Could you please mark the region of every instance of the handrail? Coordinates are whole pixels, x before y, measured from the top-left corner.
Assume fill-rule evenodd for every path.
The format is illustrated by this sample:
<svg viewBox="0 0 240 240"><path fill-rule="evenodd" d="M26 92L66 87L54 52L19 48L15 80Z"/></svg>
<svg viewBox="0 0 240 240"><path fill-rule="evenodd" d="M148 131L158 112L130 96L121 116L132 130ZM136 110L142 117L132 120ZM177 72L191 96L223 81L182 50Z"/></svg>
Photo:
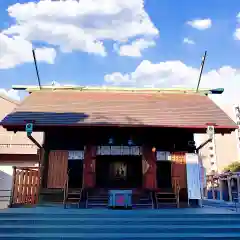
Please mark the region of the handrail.
<svg viewBox="0 0 240 240"><path fill-rule="evenodd" d="M174 176L173 179L173 186L174 192L176 196L177 209L178 208L180 207L180 193L181 187L179 183L179 176Z"/></svg>
<svg viewBox="0 0 240 240"><path fill-rule="evenodd" d="M176 194L177 202L177 208L181 207L180 206L180 189L181 189L179 184L177 183L176 189L177 187L176 191L177 190Z"/></svg>
<svg viewBox="0 0 240 240"><path fill-rule="evenodd" d="M154 192L154 195L157 208L158 210L159 206L156 192Z"/></svg>
<svg viewBox="0 0 240 240"><path fill-rule="evenodd" d="M79 209L80 207L80 203L82 198L84 187L85 183L84 185L85 181L84 183L84 168L83 166L82 175L82 186L80 191L79 204Z"/></svg>
<svg viewBox="0 0 240 240"><path fill-rule="evenodd" d="M68 195L68 188L69 178L69 174L70 170L68 170L67 175L66 181L65 182L63 192L64 190L64 201L63 199L64 208L66 208L66 203Z"/></svg>
<svg viewBox="0 0 240 240"><path fill-rule="evenodd" d="M86 199L85 208L88 208L88 190L86 193Z"/></svg>
<svg viewBox="0 0 240 240"><path fill-rule="evenodd" d="M151 190L150 198L151 196L152 208L153 209L154 209L154 205L153 196L153 192Z"/></svg>
<svg viewBox="0 0 240 240"><path fill-rule="evenodd" d="M36 167L16 167L16 170L38 170L39 168L39 166L34 166Z"/></svg>

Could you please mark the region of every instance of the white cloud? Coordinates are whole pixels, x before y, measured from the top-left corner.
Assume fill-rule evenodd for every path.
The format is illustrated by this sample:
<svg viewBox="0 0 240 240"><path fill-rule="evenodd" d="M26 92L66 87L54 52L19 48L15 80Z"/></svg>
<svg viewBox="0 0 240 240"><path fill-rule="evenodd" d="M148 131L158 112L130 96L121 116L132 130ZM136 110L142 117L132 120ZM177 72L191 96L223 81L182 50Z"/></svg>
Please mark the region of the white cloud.
<svg viewBox="0 0 240 240"><path fill-rule="evenodd" d="M196 88L199 75L199 69L188 66L180 61L170 61L155 63L153 63L147 60L143 60L139 65L134 72L124 74L117 72L111 74L105 75L105 81L109 84L126 86L149 87L179 87ZM224 66L220 68L212 70L203 74L200 86L200 88L219 88L223 87L225 90L223 96L214 96L214 100L218 102L236 103L240 102L239 99L239 94L237 89L240 89L240 69L235 69L229 66Z"/></svg>
<svg viewBox="0 0 240 240"><path fill-rule="evenodd" d="M0 69L3 69L15 67L17 65L28 62L32 62L33 61L32 50L32 44L28 41L19 36L8 37L7 35L0 33ZM36 51L36 57L39 62L46 62L51 64L55 62L54 61L56 54L55 50L52 48L37 48Z"/></svg>
<svg viewBox="0 0 240 240"><path fill-rule="evenodd" d="M137 39L130 44L122 45L119 48L116 44L115 47L115 49L121 57L122 56L139 57L143 56L142 55L142 51L150 47L154 47L156 45L155 41L151 40L141 39Z"/></svg>
<svg viewBox="0 0 240 240"><path fill-rule="evenodd" d="M237 20L240 21L240 12L239 12L236 17L237 17Z"/></svg>
<svg viewBox="0 0 240 240"><path fill-rule="evenodd" d="M236 28L236 29L234 33L234 39L236 40L240 40L240 27ZM237 15L237 22L239 22L240 24L240 11Z"/></svg>
<svg viewBox="0 0 240 240"><path fill-rule="evenodd" d="M240 40L240 28L237 28L234 34L235 41L236 40Z"/></svg>
<svg viewBox="0 0 240 240"><path fill-rule="evenodd" d="M9 90L4 89L0 89L0 94L6 95L8 97L14 100L16 100L20 101L20 98L19 91L11 89Z"/></svg>
<svg viewBox="0 0 240 240"><path fill-rule="evenodd" d="M191 45L194 45L195 43L196 42L188 38L184 38L183 41L183 43Z"/></svg>
<svg viewBox="0 0 240 240"><path fill-rule="evenodd" d="M207 18L209 19L198 19L192 20L187 22L187 24L194 28L198 29L199 30L204 30L210 28L211 28L212 24L212 23L211 19Z"/></svg>
<svg viewBox="0 0 240 240"><path fill-rule="evenodd" d="M37 2L30 2L22 4L18 3L13 5L8 8L9 15L16 20L16 25L14 25L4 31L5 34L18 35L29 41L41 41L55 46L59 46L62 51L66 52L70 52L74 50L78 50L103 56L107 55L103 40L111 40L117 42L121 42L137 36L152 38L160 33L151 21L144 8L144 0L85 0L77 1L73 0L63 1L44 0Z"/></svg>

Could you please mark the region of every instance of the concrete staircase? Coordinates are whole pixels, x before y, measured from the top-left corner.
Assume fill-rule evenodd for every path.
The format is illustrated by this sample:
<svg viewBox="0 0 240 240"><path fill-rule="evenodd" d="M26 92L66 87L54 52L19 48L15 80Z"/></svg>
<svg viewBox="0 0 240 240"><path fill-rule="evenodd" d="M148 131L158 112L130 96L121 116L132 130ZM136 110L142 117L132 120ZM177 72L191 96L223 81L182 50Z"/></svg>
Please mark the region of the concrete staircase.
<svg viewBox="0 0 240 240"><path fill-rule="evenodd" d="M174 192L169 191L163 192L165 191L159 191L161 192L156 192L155 194L156 208L174 208L178 207L178 203L177 198Z"/></svg>
<svg viewBox="0 0 240 240"><path fill-rule="evenodd" d="M135 209L153 209L154 207L154 205L151 193L145 192L134 192L132 198L132 208Z"/></svg>
<svg viewBox="0 0 240 240"><path fill-rule="evenodd" d="M86 208L107 208L108 206L108 191L107 191L103 189L94 189L96 190L89 191L87 192L86 203Z"/></svg>
<svg viewBox="0 0 240 240"><path fill-rule="evenodd" d="M65 239L69 240L73 239L88 240L110 240L114 239L119 240L128 239L135 240L140 239L144 240L157 239L174 240L187 239L191 240L222 239L229 240L236 239L240 240L240 215L236 213L225 210L225 211L213 208L191 209L131 210L84 209L67 209L48 207L50 208L39 207L32 209L28 208L14 209L10 209L0 212L0 239L8 240L11 239L21 240L34 239L40 240L41 239L50 240Z"/></svg>

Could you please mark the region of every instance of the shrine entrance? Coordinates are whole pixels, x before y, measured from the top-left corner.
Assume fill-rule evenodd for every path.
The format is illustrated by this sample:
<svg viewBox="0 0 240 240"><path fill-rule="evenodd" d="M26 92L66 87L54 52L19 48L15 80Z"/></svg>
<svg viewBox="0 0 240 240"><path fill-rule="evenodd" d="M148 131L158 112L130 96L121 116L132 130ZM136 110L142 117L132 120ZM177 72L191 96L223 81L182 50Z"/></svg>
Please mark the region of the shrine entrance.
<svg viewBox="0 0 240 240"><path fill-rule="evenodd" d="M107 155L103 156L97 156L96 165L96 186L100 188L123 189L142 188L142 160L141 156L112 156Z"/></svg>

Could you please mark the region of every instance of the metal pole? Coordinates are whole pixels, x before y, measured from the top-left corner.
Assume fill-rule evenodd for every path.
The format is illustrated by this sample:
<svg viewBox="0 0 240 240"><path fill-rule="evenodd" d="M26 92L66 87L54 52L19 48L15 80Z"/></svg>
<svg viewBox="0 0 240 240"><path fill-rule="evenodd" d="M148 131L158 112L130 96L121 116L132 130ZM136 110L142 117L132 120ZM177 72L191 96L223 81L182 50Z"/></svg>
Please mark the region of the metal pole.
<svg viewBox="0 0 240 240"><path fill-rule="evenodd" d="M199 87L201 80L203 70L206 58L207 54L207 51L206 50L202 59L200 70L199 79L198 78L198 83L196 91L197 93L199 91Z"/></svg>
<svg viewBox="0 0 240 240"><path fill-rule="evenodd" d="M36 50L32 49L32 52L34 60L35 67L38 81L38 84L41 91L41 84L39 74L37 63L36 58L35 51Z"/></svg>

